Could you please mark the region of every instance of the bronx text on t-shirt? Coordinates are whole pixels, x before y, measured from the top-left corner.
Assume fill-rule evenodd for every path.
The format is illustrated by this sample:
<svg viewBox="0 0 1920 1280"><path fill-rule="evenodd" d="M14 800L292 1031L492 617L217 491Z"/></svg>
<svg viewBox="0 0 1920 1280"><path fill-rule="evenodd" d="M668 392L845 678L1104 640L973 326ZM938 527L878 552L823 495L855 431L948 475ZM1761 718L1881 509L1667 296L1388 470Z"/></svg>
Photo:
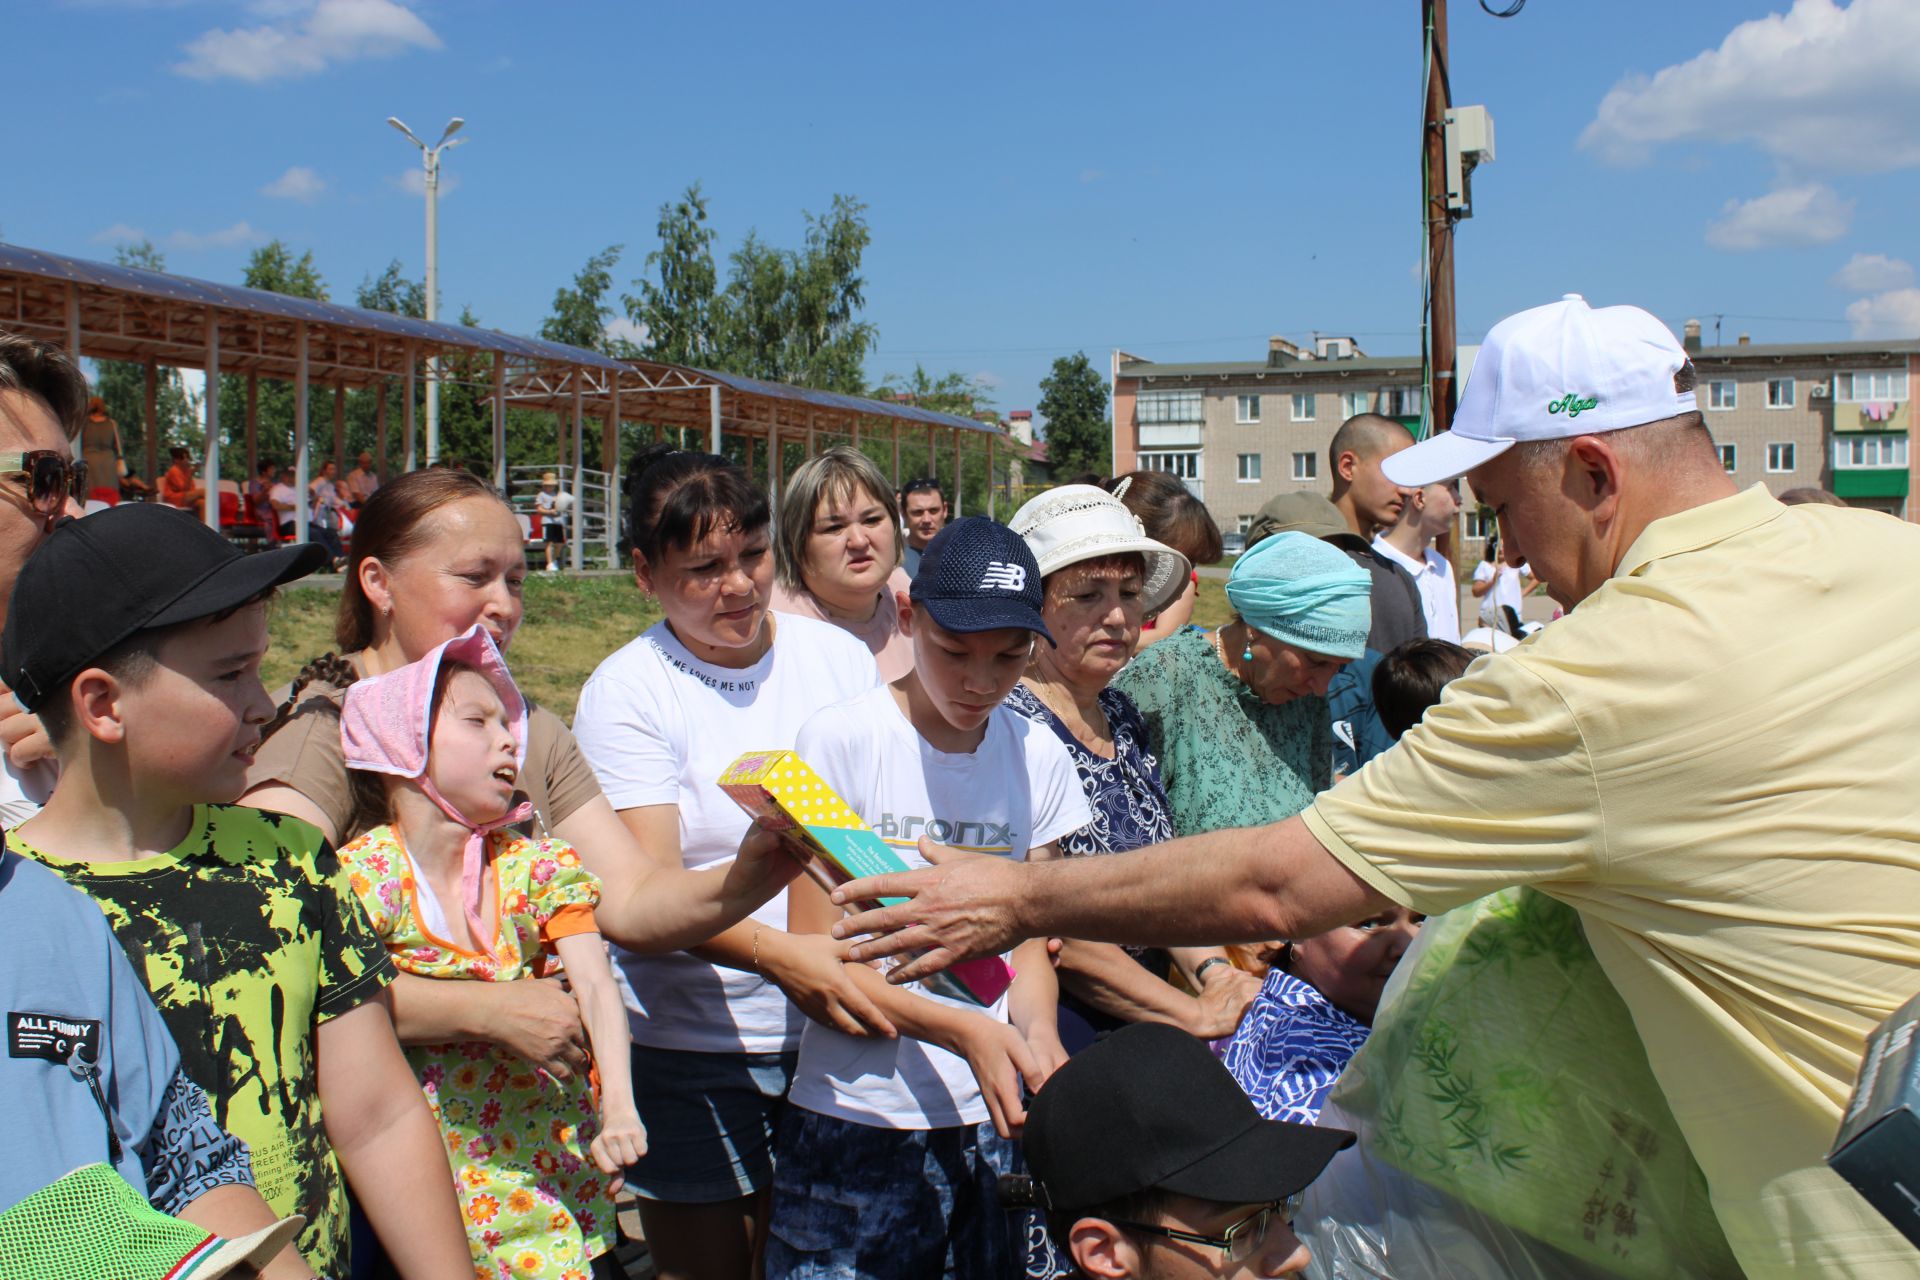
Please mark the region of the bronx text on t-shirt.
<svg viewBox="0 0 1920 1280"><path fill-rule="evenodd" d="M912 842L922 835L938 842L979 852L1010 854L1015 844L1014 823L992 822L903 815L884 812L873 828L884 840Z"/></svg>

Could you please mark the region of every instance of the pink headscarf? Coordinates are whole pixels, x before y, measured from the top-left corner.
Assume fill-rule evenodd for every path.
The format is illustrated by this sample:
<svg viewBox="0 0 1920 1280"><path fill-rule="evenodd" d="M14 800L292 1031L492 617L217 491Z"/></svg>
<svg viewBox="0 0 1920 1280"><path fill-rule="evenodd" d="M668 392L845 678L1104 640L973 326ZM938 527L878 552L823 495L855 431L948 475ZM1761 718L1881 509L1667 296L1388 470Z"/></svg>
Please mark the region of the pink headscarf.
<svg viewBox="0 0 1920 1280"><path fill-rule="evenodd" d="M361 679L347 689L341 716L342 747L347 767L420 781L423 791L449 816L470 830L463 852L461 905L474 943L485 955L494 955L481 923L482 881L487 833L528 819L532 805L525 799L497 820L476 824L456 809L427 776L433 696L442 666L451 660L480 670L501 697L515 741L515 767L524 767L527 740L528 708L491 637L478 623L466 633L435 648L422 659L379 676Z"/></svg>

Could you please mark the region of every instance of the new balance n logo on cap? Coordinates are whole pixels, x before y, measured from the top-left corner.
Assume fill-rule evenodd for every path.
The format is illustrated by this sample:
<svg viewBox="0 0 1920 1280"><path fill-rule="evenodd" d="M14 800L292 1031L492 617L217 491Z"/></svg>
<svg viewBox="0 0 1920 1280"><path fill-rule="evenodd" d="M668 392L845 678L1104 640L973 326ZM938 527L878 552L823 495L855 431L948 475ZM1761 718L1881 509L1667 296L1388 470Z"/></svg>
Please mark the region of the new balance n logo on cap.
<svg viewBox="0 0 1920 1280"><path fill-rule="evenodd" d="M979 590L1002 590L1020 592L1025 591L1027 576L1024 566L992 560L988 565L979 584Z"/></svg>

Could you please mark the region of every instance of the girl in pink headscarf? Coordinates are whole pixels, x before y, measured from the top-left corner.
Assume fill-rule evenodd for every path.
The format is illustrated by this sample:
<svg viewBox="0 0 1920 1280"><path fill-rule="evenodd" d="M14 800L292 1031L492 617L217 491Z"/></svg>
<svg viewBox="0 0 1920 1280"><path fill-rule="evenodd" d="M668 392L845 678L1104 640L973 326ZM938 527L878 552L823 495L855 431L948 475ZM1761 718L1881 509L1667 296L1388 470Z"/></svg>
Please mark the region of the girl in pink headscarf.
<svg viewBox="0 0 1920 1280"><path fill-rule="evenodd" d="M365 806L386 820L339 850L353 888L400 970L427 978L499 982L541 977L560 960L574 989L598 1067L598 1080L560 1081L496 1044L484 1041L408 1047L408 1056L439 1122L467 1224L477 1275L587 1280L611 1270L619 1172L645 1152L645 1135L632 1100L625 1015L593 913L600 886L565 842L520 837L508 824L525 820L529 807L515 786L524 761L527 709L490 637L478 625L412 664L355 683L346 693L341 722L343 752Z"/></svg>

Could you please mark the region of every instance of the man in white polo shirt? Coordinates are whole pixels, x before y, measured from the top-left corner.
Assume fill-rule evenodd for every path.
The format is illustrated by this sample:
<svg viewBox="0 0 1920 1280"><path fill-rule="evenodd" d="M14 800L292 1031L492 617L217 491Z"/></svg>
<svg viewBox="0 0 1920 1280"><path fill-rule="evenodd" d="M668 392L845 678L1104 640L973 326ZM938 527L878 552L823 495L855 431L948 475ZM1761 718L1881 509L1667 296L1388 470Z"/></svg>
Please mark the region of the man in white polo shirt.
<svg viewBox="0 0 1920 1280"><path fill-rule="evenodd" d="M848 884L835 897L916 899L848 918L838 932L896 930L854 949L858 961L918 946L938 949L889 973L904 982L962 956L999 952L1021 936L1061 936L1158 946L1315 935L1398 904L1435 914L1507 886L1530 884L1576 908L1595 954L1631 1012L1655 1074L1703 1172L1728 1241L1750 1278L1914 1276L1920 1253L1824 1164L1871 1030L1920 987L1920 803L1910 771L1920 740L1911 691L1920 681L1920 527L1851 509L1781 505L1759 486L1737 491L1700 420L1688 355L1654 316L1573 297L1505 319L1487 337L1452 430L1388 459L1388 478L1411 488L1463 473L1568 616L1497 659L1478 660L1411 732L1296 818L1258 830L1220 832L1124 854L1035 865L969 860Z"/></svg>
<svg viewBox="0 0 1920 1280"><path fill-rule="evenodd" d="M1434 540L1451 527L1460 507L1457 479L1429 484L1412 490L1395 523L1372 538L1373 548L1413 577L1418 591L1429 638L1457 642L1460 638L1458 585L1453 568L1433 547Z"/></svg>

